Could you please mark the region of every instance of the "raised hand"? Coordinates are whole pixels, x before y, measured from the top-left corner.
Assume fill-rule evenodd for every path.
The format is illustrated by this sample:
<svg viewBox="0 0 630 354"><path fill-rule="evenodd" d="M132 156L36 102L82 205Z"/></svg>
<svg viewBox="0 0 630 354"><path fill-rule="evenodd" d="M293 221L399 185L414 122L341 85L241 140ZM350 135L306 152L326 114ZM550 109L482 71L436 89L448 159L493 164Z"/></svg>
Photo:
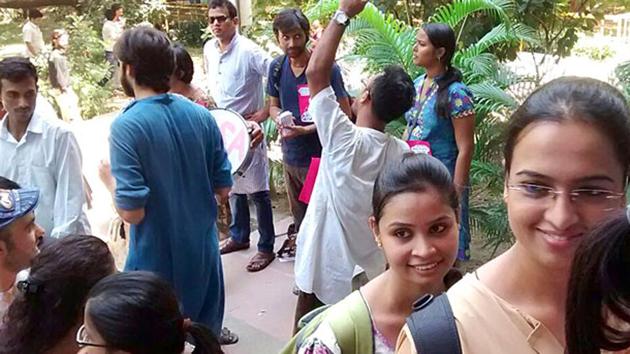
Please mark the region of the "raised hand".
<svg viewBox="0 0 630 354"><path fill-rule="evenodd" d="M339 9L345 12L347 16L351 18L362 12L369 0L339 0Z"/></svg>

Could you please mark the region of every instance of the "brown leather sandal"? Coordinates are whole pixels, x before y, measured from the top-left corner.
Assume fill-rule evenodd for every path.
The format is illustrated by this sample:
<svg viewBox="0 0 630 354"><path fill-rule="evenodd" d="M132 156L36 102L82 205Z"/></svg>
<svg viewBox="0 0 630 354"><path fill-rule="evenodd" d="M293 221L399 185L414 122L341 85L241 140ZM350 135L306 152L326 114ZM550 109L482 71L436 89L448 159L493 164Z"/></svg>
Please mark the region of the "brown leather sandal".
<svg viewBox="0 0 630 354"><path fill-rule="evenodd" d="M261 270L267 267L275 258L275 254L272 252L268 253L259 251L252 257L246 267L247 271L252 272L256 272Z"/></svg>
<svg viewBox="0 0 630 354"><path fill-rule="evenodd" d="M242 250L248 249L250 245L249 243L239 243L230 238L227 239L221 242L220 247L220 254L226 254L237 251Z"/></svg>

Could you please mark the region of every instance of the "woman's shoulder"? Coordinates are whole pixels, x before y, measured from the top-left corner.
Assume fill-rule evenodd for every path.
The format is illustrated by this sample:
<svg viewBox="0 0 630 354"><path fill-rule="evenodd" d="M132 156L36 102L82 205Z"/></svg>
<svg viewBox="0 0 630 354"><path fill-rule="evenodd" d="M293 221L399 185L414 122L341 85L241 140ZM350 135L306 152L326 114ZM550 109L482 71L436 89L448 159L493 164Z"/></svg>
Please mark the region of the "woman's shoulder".
<svg viewBox="0 0 630 354"><path fill-rule="evenodd" d="M468 96L472 96L472 93L468 86L463 82L461 81L455 81L449 85L449 92L451 95L454 94L464 95Z"/></svg>

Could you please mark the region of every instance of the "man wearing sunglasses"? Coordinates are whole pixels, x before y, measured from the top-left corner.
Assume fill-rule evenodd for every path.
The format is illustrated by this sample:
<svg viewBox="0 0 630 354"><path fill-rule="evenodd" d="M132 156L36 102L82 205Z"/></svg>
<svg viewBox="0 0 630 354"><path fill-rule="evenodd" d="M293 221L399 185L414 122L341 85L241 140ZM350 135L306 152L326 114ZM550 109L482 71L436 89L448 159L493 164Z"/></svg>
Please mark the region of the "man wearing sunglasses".
<svg viewBox="0 0 630 354"><path fill-rule="evenodd" d="M238 33L239 20L236 7L229 0L210 0L208 6L209 10L208 15L209 27L215 37L204 45L204 65L210 95L214 98L219 108L231 109L243 116L246 120L261 123L268 118L268 108L264 103L263 77L267 75L272 58L256 44ZM260 236L258 244L258 251L249 262L246 269L251 272L259 271L267 267L275 258L274 249L275 234L269 190L269 169L265 142L254 148L251 165L242 176L234 176L234 182L230 198L232 221L230 228L230 237L221 243L221 254L248 249L250 244L250 221L248 198L252 199L256 207L258 229ZM221 344L235 343L238 339L235 335L224 328L219 339Z"/></svg>
<svg viewBox="0 0 630 354"><path fill-rule="evenodd" d="M237 28L239 22L235 7L229 0L210 0L209 5L209 25L215 38L204 45L204 57L210 94L216 101L218 107L234 110L247 120L261 123L268 118L268 108L264 104L263 78L268 72L272 58L256 44L238 33ZM248 198L252 199L256 207L260 238L258 244L258 251L251 259L246 268L250 272L260 271L268 266L275 258L274 249L275 234L269 190L269 171L266 144L261 144L253 150L252 163L242 176L234 176L234 184L230 198L230 202L233 219L230 229L230 237L221 243L221 254L248 249L250 244L250 224Z"/></svg>

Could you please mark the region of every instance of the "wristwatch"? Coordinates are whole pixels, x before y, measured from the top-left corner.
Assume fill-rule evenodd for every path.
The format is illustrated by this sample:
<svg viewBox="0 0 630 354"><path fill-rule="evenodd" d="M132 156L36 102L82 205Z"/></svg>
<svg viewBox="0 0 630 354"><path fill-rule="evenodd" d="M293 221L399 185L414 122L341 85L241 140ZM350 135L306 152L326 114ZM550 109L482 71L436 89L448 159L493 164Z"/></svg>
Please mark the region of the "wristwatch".
<svg viewBox="0 0 630 354"><path fill-rule="evenodd" d="M346 26L350 23L350 19L347 14L343 11L341 10L337 10L332 17L332 20L338 23L339 25Z"/></svg>

